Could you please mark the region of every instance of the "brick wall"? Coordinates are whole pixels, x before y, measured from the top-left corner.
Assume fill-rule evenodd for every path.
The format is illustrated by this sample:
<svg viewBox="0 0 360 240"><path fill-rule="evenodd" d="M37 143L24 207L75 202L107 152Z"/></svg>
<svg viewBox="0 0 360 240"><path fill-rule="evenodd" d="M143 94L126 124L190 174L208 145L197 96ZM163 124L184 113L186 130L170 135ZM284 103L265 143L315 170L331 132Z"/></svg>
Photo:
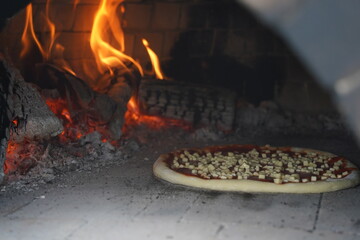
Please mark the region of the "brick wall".
<svg viewBox="0 0 360 240"><path fill-rule="evenodd" d="M147 69L150 65L147 53L141 42L142 37L149 41L151 47L160 57L166 75L177 80L195 82L223 86L236 89L241 97L255 104L263 100L277 100L283 107L303 111L333 111L333 106L327 94L321 89L283 41L275 34L261 23L243 7L232 1L186 0L126 0L124 4L125 10L123 25L126 48L125 53L137 60ZM75 9L73 0L52 0L50 11L51 20L55 22L58 34L58 42L65 46L64 56L78 75L86 80L97 77L97 73L93 56L89 45L89 41L93 18L100 0L80 0ZM0 47L2 51L6 51L17 65L22 65L18 58L21 47L20 39L24 24L24 10L8 22L6 29L0 35ZM37 35L43 40L47 38L48 32L44 31L44 21L43 14L46 0L34 0L34 22ZM89 74L85 74L84 68Z"/></svg>

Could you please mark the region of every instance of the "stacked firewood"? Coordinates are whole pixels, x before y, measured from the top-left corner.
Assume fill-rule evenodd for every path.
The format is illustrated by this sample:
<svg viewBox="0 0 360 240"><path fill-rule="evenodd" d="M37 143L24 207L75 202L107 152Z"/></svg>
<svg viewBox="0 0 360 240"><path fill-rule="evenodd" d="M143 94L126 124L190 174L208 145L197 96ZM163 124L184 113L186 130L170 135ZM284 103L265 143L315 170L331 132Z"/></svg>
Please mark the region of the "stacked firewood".
<svg viewBox="0 0 360 240"><path fill-rule="evenodd" d="M143 114L163 117L172 119L181 120L192 125L193 127L212 126L224 131L230 131L233 127L235 115L235 110L236 94L231 90L202 85L198 85L175 81L148 79L143 79L140 84L138 98L140 110Z"/></svg>

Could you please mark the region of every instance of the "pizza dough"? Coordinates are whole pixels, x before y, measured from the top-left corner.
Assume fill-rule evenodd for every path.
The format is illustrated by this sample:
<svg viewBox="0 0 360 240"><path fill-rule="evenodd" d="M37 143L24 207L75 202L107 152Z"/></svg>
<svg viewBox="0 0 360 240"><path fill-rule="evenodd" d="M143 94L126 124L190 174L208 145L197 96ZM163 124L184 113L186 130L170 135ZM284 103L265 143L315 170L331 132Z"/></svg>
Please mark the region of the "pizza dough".
<svg viewBox="0 0 360 240"><path fill-rule="evenodd" d="M161 155L153 165L153 169L155 176L171 183L176 184L205 189L224 191L260 192L283 193L317 193L334 191L355 186L360 183L360 178L359 169L353 164L344 158L335 155L330 153L309 149L289 147L273 147L267 146L261 147L253 145L229 145L227 146L217 146L200 149L183 149L170 153Z"/></svg>

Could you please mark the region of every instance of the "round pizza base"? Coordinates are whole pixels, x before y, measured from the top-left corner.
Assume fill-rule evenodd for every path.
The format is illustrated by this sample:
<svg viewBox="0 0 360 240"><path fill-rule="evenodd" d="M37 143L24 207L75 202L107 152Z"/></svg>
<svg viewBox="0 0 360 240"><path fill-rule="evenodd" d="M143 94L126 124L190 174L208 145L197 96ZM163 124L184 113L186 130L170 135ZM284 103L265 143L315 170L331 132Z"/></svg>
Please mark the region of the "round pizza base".
<svg viewBox="0 0 360 240"><path fill-rule="evenodd" d="M329 179L321 181L302 183L294 183L276 184L271 182L267 182L252 180L224 179L205 179L198 177L186 175L177 172L168 167L166 160L169 156L168 154L162 154L156 161L153 166L153 171L155 176L171 183L204 189L223 191L255 192L280 193L317 193L330 192L357 186L360 182L360 178L359 169L353 164L347 160L347 167L356 168L350 174L343 178L337 179ZM333 154L309 149L295 148L291 148L291 151L301 151L314 152L334 156Z"/></svg>

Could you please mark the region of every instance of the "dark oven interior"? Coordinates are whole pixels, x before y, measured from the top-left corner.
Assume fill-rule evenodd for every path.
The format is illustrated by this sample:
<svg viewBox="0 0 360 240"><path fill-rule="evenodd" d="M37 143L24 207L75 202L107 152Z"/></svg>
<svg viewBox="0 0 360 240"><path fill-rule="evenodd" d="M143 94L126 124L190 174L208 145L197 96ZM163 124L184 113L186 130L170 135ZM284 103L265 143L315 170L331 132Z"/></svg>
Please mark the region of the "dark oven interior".
<svg viewBox="0 0 360 240"><path fill-rule="evenodd" d="M281 34L262 21L245 5L236 1L182 0L34 0L29 4L25 1L6 2L2 17L0 36L1 117L0 194L0 212L4 239L80 239L92 237L98 239L178 239L186 237L192 239L257 239L268 238L287 239L291 237L309 239L354 239L359 235L360 209L355 203L359 193L359 188L330 193L312 194L271 194L206 191L172 185L158 180L152 174L152 164L160 154L187 147L203 147L211 145L246 144L305 147L326 151L343 156L358 164L360 153L352 132L341 115L330 92L322 87L313 73Z"/></svg>

